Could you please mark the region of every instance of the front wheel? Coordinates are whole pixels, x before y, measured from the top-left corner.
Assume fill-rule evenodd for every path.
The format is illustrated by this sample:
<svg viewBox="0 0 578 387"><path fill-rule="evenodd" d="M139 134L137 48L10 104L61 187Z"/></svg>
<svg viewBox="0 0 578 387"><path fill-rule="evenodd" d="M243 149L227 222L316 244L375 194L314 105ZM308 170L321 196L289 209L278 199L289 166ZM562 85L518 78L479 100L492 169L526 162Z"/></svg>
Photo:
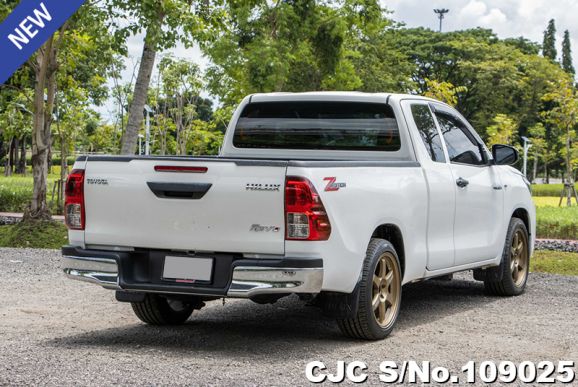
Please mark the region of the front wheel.
<svg viewBox="0 0 578 387"><path fill-rule="evenodd" d="M176 325L181 324L188 320L196 306L186 302L175 299L171 299L155 294L146 294L143 302L135 302L131 303L135 315L142 321L151 325Z"/></svg>
<svg viewBox="0 0 578 387"><path fill-rule="evenodd" d="M389 335L393 329L399 313L402 289L401 282L401 270L399 260L395 249L388 241L381 239L372 239L367 250L359 291L359 302L357 314L352 318L338 320L338 324L342 332L349 337L368 340L378 340L383 339Z"/></svg>
<svg viewBox="0 0 578 387"><path fill-rule="evenodd" d="M497 269L501 271L501 280L495 280L488 278L484 280L485 289L488 294L502 296L516 296L523 293L527 282L530 265L529 238L527 229L523 221L517 218L512 218L509 225L506 241L503 252L501 265Z"/></svg>

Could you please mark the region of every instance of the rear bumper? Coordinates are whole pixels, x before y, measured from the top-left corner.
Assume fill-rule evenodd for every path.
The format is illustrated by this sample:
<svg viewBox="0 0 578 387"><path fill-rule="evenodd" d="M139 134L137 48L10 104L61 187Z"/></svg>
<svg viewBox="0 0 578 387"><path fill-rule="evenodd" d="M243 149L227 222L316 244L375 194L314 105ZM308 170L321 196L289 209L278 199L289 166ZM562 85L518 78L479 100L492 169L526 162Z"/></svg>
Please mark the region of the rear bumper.
<svg viewBox="0 0 578 387"><path fill-rule="evenodd" d="M63 257L63 271L69 278L96 284L108 289L141 292L245 298L249 298L261 295L298 293L303 294L315 294L321 291L323 280L323 259L292 258L276 259L246 259L225 254L215 254L215 268L211 284L184 284L162 281L160 272L166 252L158 251L116 252L96 250L87 250L65 245L62 249Z"/></svg>

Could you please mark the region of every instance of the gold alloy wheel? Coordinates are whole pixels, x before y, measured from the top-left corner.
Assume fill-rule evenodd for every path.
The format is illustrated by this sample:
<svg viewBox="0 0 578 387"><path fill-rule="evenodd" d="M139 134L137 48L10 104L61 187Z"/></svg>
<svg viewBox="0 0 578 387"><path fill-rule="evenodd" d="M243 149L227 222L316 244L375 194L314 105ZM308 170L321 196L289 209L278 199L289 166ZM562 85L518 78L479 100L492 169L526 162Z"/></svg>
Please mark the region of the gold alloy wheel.
<svg viewBox="0 0 578 387"><path fill-rule="evenodd" d="M372 306L375 318L378 324L382 327L387 327L394 321L400 302L400 293L401 289L400 272L398 261L392 253L387 252L380 256L373 275Z"/></svg>
<svg viewBox="0 0 578 387"><path fill-rule="evenodd" d="M510 257L511 261L510 263L511 273L514 284L518 287L522 286L526 278L528 270L528 254L527 239L524 232L520 229L517 229L512 239L512 243L510 251Z"/></svg>

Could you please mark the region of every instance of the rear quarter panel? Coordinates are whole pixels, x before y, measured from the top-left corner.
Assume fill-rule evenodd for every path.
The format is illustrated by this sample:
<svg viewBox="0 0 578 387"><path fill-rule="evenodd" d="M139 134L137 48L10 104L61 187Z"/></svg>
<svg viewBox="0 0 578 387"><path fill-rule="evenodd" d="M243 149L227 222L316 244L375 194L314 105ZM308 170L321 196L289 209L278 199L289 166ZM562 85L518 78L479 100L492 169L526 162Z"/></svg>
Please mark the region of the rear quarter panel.
<svg viewBox="0 0 578 387"><path fill-rule="evenodd" d="M323 290L328 291L351 292L359 279L368 244L375 229L382 224L394 224L401 230L404 239L405 259L404 283L423 277L427 259L426 245L427 205L427 192L422 169L418 166L406 167L383 167L324 168L288 167L287 175L303 176L311 181L320 195L330 218L332 230L329 240L321 242L295 241L286 241L286 256L318 256L324 259L324 275ZM345 183L345 186L336 191L325 191L328 177L335 178L336 183Z"/></svg>

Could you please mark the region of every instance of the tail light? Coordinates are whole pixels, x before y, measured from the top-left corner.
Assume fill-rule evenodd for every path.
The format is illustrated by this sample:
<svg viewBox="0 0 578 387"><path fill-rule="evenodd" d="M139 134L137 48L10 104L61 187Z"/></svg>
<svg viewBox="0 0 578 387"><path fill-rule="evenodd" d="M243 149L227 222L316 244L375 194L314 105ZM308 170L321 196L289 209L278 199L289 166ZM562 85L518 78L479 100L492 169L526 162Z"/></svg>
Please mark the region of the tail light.
<svg viewBox="0 0 578 387"><path fill-rule="evenodd" d="M78 230L84 230L85 226L84 192L84 180L85 170L73 170L69 175L66 182L65 191L65 222L69 229Z"/></svg>
<svg viewBox="0 0 578 387"><path fill-rule="evenodd" d="M286 240L301 240L320 241L329 239L331 228L328 216L320 197L311 182L307 178L290 176L286 178L285 195Z"/></svg>

